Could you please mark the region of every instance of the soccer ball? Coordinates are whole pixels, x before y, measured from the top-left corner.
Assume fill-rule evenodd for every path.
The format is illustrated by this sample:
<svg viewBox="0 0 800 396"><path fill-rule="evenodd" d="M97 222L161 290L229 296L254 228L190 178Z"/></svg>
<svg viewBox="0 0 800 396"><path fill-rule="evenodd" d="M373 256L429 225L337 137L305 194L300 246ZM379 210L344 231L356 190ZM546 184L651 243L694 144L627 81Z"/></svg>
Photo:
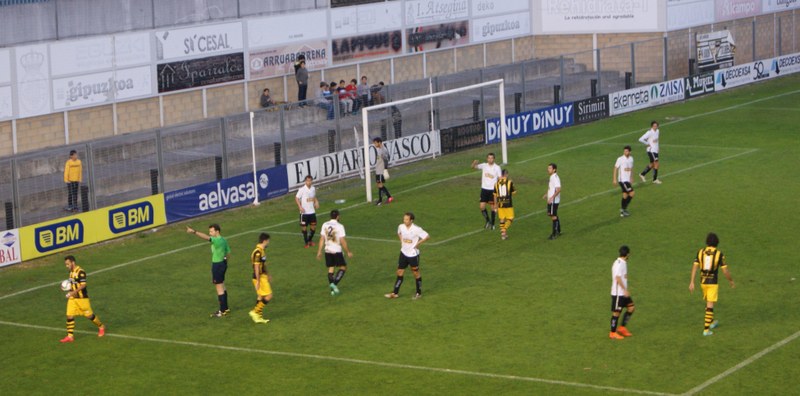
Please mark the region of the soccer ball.
<svg viewBox="0 0 800 396"><path fill-rule="evenodd" d="M67 279L67 280L62 281L60 285L62 291L70 291L72 283L71 280Z"/></svg>

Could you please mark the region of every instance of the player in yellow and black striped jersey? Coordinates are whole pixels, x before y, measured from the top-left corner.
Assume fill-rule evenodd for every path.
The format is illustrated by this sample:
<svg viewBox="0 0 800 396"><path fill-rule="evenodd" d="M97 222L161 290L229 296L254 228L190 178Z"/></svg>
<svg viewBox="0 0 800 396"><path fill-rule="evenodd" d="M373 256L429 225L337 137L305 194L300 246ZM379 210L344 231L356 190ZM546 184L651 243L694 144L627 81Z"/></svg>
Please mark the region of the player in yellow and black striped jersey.
<svg viewBox="0 0 800 396"><path fill-rule="evenodd" d="M76 264L75 256L69 255L64 258L66 268L70 271L69 278L71 285L71 289L66 295L67 300L66 317L67 336L59 341L65 343L74 341L75 316L82 315L94 323L99 328L98 337L103 337L105 333L105 326L93 312L90 303L88 289L86 285L87 276L85 270Z"/></svg>
<svg viewBox="0 0 800 396"><path fill-rule="evenodd" d="M253 267L253 282L257 295L256 307L248 313L255 323L269 323L268 319L263 318L263 309L270 301L272 297L272 291L270 283L270 277L267 270L266 257L265 250L269 244L270 238L269 234L265 233L261 233L258 239L258 243L251 254L250 261Z"/></svg>
<svg viewBox="0 0 800 396"><path fill-rule="evenodd" d="M700 270L701 282L701 286L706 304L703 335L706 336L714 334L711 330L717 326L718 322L714 320L714 305L718 299L718 273L721 268L731 287L735 289L735 284L729 271L723 254L717 247L719 243L719 237L714 233L708 233L706 241L706 247L699 250L694 260L692 270L689 288L690 292L693 292L695 288L694 281L698 269Z"/></svg>
<svg viewBox="0 0 800 396"><path fill-rule="evenodd" d="M508 177L509 173L508 169L504 169L494 188L494 205L497 209L498 216L500 220L501 238L504 240L508 238L507 231L514 219L513 196L516 192L515 186L512 180Z"/></svg>

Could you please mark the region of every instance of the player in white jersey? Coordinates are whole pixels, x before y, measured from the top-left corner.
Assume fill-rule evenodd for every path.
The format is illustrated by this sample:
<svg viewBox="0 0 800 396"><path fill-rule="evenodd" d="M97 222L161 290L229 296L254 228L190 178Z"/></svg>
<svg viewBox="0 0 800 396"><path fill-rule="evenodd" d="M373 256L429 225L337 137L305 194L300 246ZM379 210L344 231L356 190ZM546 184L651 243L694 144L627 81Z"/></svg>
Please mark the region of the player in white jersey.
<svg viewBox="0 0 800 396"><path fill-rule="evenodd" d="M630 215L627 210L627 208L633 198L635 193L631 183L631 175L634 164L630 146L625 146L624 148L623 155L617 159L614 167L612 184L621 186L622 192L622 196L620 214L621 217L626 217Z"/></svg>
<svg viewBox="0 0 800 396"><path fill-rule="evenodd" d="M561 185L560 178L557 173L557 165L554 163L549 163L547 170L550 176L549 179L548 189L543 198L547 200L547 215L552 219L552 232L549 238L551 241L561 235L561 227L560 220L558 216L558 208L560 201Z"/></svg>
<svg viewBox="0 0 800 396"><path fill-rule="evenodd" d="M661 182L658 178L659 160L659 137L660 133L659 129L659 125L657 121L651 121L651 127L645 134L640 137L639 141L645 145L650 162L647 166L639 175L642 181L646 182L645 176L651 169L654 171L653 178L653 184L661 184Z"/></svg>
<svg viewBox="0 0 800 396"><path fill-rule="evenodd" d="M401 242L401 250L398 261L398 267L396 273L397 277L394 286L393 292L384 295L390 299L398 298L398 294L403 281L404 272L406 268L410 266L416 281L416 293L413 299L419 299L422 293L421 286L421 276L419 270L419 246L429 239L429 234L423 229L414 223L415 218L414 214L410 212L405 212L403 219L403 224L398 225L397 234Z"/></svg>
<svg viewBox="0 0 800 396"><path fill-rule="evenodd" d="M328 275L329 286L331 295L334 296L339 294L338 285L347 270L347 264L345 260L343 252L346 252L348 257L353 257L352 253L349 249L346 240L346 234L344 226L339 222L340 214L338 210L332 210L330 214L331 219L323 224L320 234L319 245L317 255L318 260L322 257L323 247L325 251L325 259ZM334 269L338 266L338 270L334 276Z"/></svg>
<svg viewBox="0 0 800 396"><path fill-rule="evenodd" d="M493 204L494 200L494 189L498 179L502 176L502 168L495 163L495 153L488 153L486 163L481 163L477 160L472 161L472 169L477 169L482 171L480 200L479 207L485 220L485 229L495 228L496 213L496 209ZM491 219L486 209L486 203L492 204Z"/></svg>
<svg viewBox="0 0 800 396"><path fill-rule="evenodd" d="M630 294L628 286L627 263L630 250L625 244L619 248L619 256L613 264L612 269L611 304L612 317L609 338L614 339L622 339L633 335L625 327L635 310L635 306ZM619 317L623 307L627 309L623 316L621 326L618 326Z"/></svg>
<svg viewBox="0 0 800 396"><path fill-rule="evenodd" d="M314 246L313 238L316 230L317 220L315 210L319 208L319 203L316 194L316 188L312 184L313 180L312 176L308 175L304 179L304 184L297 192L295 199L297 205L300 212L300 224L301 230L304 240L305 247ZM310 233L308 232L310 228Z"/></svg>

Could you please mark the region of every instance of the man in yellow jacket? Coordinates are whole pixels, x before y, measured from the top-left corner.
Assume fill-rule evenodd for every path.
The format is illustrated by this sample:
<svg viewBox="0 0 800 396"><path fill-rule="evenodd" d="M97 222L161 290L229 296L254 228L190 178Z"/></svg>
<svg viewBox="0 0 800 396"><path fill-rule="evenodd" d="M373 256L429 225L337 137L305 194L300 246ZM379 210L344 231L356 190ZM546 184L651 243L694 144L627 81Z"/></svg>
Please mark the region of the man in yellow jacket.
<svg viewBox="0 0 800 396"><path fill-rule="evenodd" d="M64 181L67 185L68 195L68 203L64 210L68 211L79 211L78 202L78 196L79 186L82 179L82 165L81 161L78 157L77 151L71 150L69 154L69 159L66 161L64 169Z"/></svg>

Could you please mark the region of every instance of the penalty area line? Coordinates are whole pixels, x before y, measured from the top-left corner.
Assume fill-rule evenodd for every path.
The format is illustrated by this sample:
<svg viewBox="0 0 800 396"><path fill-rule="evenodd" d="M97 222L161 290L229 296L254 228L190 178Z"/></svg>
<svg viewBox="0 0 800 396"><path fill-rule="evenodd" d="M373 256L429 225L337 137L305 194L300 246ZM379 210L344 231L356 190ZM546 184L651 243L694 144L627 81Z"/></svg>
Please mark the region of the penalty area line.
<svg viewBox="0 0 800 396"><path fill-rule="evenodd" d="M188 341L174 340L110 333L106 333L104 338L115 338L138 341L200 348L221 350L245 353L269 355L316 360L339 362L396 369L409 369L418 371L453 374L475 377L547 384L583 388L620 393L667 396L674 396L674 394L635 389L615 387L549 379L514 375L489 373L465 370L413 365L333 356L250 348L212 344ZM40 330L64 332L64 328L59 328L21 323L0 321L1 325ZM96 335L93 331L74 330L79 334Z"/></svg>
<svg viewBox="0 0 800 396"><path fill-rule="evenodd" d="M800 331L798 331L786 338L766 348L725 371L686 392L682 395L693 395L716 383L752 363L773 351L782 347L800 337Z"/></svg>

